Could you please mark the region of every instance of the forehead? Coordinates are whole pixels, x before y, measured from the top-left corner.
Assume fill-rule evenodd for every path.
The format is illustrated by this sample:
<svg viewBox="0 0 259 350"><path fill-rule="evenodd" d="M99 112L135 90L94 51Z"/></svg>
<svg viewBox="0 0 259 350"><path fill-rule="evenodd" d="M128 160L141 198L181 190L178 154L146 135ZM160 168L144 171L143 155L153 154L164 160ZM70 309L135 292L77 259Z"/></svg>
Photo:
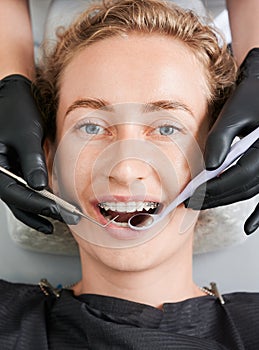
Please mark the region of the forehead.
<svg viewBox="0 0 259 350"><path fill-rule="evenodd" d="M170 37L156 34L143 35L132 34L128 35L112 37L99 41L84 48L74 56L63 72L60 87L60 101L59 112L62 113L74 100L87 97L104 99L111 104L128 103L146 103L150 101L175 99L190 104L195 113L199 113L206 110L207 101L206 94L206 84L204 68L196 58L193 52L184 43Z"/></svg>

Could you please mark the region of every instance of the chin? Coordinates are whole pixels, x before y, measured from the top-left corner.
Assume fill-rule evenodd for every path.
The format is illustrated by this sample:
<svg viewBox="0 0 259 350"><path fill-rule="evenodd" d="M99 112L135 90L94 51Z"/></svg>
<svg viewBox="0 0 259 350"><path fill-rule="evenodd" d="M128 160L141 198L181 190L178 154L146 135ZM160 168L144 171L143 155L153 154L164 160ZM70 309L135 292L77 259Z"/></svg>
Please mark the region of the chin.
<svg viewBox="0 0 259 350"><path fill-rule="evenodd" d="M85 258L86 264L89 256L106 267L121 272L138 272L150 270L167 261L174 260L174 257L191 253L192 247L194 224L183 234L179 234L179 232L182 221L178 221L174 218L163 231L162 231L153 238L143 243L133 247L120 249L103 247L92 244L80 238L76 238L79 244L81 253Z"/></svg>
<svg viewBox="0 0 259 350"><path fill-rule="evenodd" d="M151 254L150 250L142 245L137 247L124 249L112 249L97 247L94 252L95 256L95 259L98 259L98 261L107 267L113 270L120 272L140 272L148 270L155 266L159 263L160 257L155 254Z"/></svg>

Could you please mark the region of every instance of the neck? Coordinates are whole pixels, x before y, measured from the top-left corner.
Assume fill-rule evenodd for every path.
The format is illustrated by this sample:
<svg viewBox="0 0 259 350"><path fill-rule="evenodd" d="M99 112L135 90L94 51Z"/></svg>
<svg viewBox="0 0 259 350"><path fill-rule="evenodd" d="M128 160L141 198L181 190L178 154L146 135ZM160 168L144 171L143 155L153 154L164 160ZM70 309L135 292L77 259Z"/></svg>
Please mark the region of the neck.
<svg viewBox="0 0 259 350"><path fill-rule="evenodd" d="M96 294L116 297L150 305L159 308L166 302L176 302L201 295L202 294L198 287L193 283L192 276L192 246L190 243L187 249L181 249L181 251L157 265L136 271L128 271L111 268L92 256L81 252L82 268L82 280L75 286L74 291L76 295L88 293L91 294Z"/></svg>

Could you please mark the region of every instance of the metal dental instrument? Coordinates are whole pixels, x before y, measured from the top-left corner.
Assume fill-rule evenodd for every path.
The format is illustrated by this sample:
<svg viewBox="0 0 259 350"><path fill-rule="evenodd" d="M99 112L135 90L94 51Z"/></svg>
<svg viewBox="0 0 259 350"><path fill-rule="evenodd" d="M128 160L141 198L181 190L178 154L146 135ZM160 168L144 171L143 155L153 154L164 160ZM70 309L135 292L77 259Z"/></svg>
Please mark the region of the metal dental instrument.
<svg viewBox="0 0 259 350"><path fill-rule="evenodd" d="M0 166L0 171L11 177L29 189L39 194L44 197L54 201L57 204L64 209L72 213L72 214L76 214L92 222L101 227L105 227L107 226L116 219L120 215L118 215L109 221L105 224L104 225L96 221L96 220L89 216L81 212L78 208L64 200L52 193L45 189L41 190L36 190L29 186L26 181L22 178L16 175L10 171Z"/></svg>
<svg viewBox="0 0 259 350"><path fill-rule="evenodd" d="M149 229L162 220L180 204L192 196L192 195L199 186L204 183L220 174L242 155L259 137L259 126L254 131L249 134L235 143L231 148L227 156L221 166L214 170L210 171L205 169L189 182L182 192L165 208L165 210L158 214L140 213L133 216L129 219L128 224L129 227L134 230L142 230Z"/></svg>

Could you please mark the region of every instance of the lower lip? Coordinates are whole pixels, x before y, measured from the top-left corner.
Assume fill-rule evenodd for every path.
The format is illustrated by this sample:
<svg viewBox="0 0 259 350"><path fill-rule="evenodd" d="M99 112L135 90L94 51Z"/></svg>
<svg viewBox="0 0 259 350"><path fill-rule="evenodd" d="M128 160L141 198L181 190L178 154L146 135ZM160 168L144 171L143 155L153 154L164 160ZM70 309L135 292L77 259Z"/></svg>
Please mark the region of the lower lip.
<svg viewBox="0 0 259 350"><path fill-rule="evenodd" d="M110 236L116 239L123 240L134 240L144 236L144 235L143 231L139 231L126 227L120 227L113 223L110 223L105 229Z"/></svg>
<svg viewBox="0 0 259 350"><path fill-rule="evenodd" d="M143 231L134 230L128 227L125 227L119 226L111 222L110 224L105 227L104 228L105 231L113 238L120 240L134 240L139 238L144 236L143 235L148 231L148 229ZM102 215L97 206L96 210L97 218L98 216L97 221L104 225L108 222L103 215Z"/></svg>

